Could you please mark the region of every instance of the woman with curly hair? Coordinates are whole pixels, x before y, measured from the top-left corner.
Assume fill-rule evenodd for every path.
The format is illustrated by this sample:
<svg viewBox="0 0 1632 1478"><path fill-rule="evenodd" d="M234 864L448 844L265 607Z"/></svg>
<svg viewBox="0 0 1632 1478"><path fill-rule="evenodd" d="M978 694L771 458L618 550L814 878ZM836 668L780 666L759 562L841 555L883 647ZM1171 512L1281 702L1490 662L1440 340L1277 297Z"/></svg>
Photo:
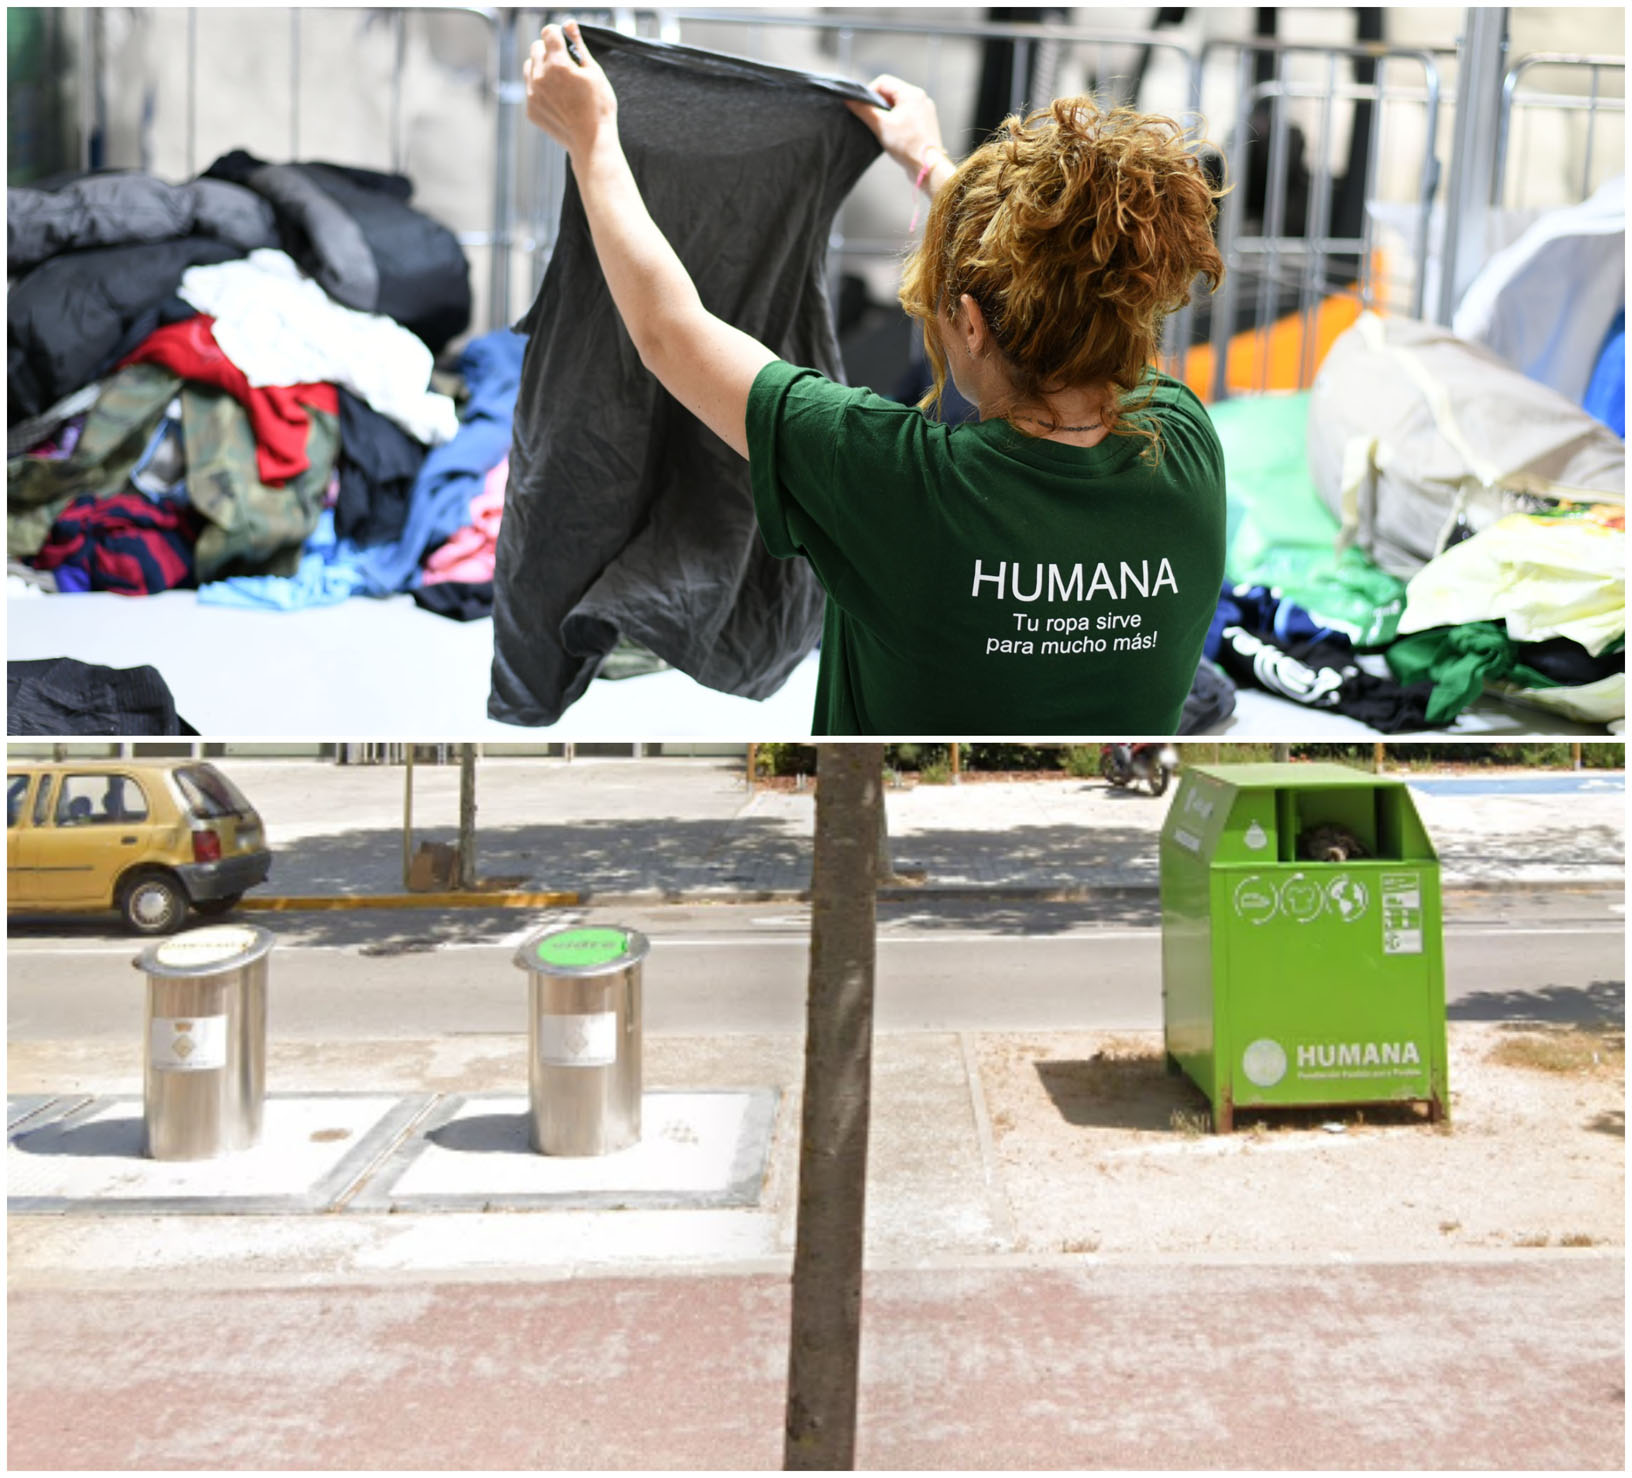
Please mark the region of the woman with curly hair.
<svg viewBox="0 0 1632 1478"><path fill-rule="evenodd" d="M921 407L907 407L792 365L706 310L684 268L646 211L619 144L615 93L572 24L546 27L525 64L529 117L567 149L606 283L643 362L667 390L748 461L760 529L772 554L807 558L827 594L814 734L1158 735L1175 732L1222 582L1225 525L1223 452L1205 411L1189 389L1154 370L1162 318L1185 303L1198 274L1215 287L1223 271L1211 231L1217 193L1177 123L1072 97L1003 127L959 165L945 151L933 101L890 75L871 83L891 109L849 104L932 199L924 238L906 265L900 302L920 324L935 382ZM979 419L953 428L932 419L949 375Z"/></svg>

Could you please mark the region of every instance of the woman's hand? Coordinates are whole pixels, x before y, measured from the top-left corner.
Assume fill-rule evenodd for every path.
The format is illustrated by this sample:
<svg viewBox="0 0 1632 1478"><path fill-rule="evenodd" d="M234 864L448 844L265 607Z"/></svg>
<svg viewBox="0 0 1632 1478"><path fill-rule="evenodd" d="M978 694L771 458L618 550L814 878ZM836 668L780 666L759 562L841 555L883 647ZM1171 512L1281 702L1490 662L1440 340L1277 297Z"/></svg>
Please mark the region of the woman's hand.
<svg viewBox="0 0 1632 1478"><path fill-rule="evenodd" d="M925 91L889 74L883 74L868 85L892 105L887 112L871 105L851 101L846 105L873 130L886 152L911 174L916 175L931 161L952 162L944 147L935 103Z"/></svg>
<svg viewBox="0 0 1632 1478"><path fill-rule="evenodd" d="M527 117L575 157L587 152L605 128L616 134L617 97L603 70L591 56L575 21L568 21L564 27L553 24L545 26L524 63Z"/></svg>

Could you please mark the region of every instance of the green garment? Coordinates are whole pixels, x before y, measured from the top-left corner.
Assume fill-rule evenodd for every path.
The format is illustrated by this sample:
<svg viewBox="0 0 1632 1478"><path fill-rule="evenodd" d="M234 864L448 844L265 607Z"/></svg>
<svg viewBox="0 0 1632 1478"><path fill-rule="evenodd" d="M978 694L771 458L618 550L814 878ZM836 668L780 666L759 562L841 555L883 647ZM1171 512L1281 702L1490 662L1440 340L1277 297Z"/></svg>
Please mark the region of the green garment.
<svg viewBox="0 0 1632 1478"><path fill-rule="evenodd" d="M1402 638L1389 647L1385 656L1393 675L1404 685L1428 680L1435 685L1425 716L1430 727L1447 723L1465 710L1480 696L1487 680L1510 679L1527 688L1544 688L1558 686L1551 678L1515 660L1514 645L1499 622L1482 622L1436 628Z"/></svg>
<svg viewBox="0 0 1632 1478"><path fill-rule="evenodd" d="M1277 575L1256 574L1255 581L1279 588L1283 597L1304 608L1319 624L1347 635L1358 649L1383 648L1394 640L1406 606L1406 585L1399 578L1379 568L1365 552L1352 545L1334 558L1328 553L1306 561L1289 560Z"/></svg>
<svg viewBox="0 0 1632 1478"><path fill-rule="evenodd" d="M171 401L180 396L187 496L206 520L195 550L198 584L236 574L293 574L298 567L303 544L315 528L339 450L338 418L308 406L307 469L283 486L269 486L260 481L257 445L246 410L226 392L184 380L157 365L140 363L121 369L108 382L89 413L71 457L58 463L25 456L8 462L8 558L33 559L43 545L57 516L75 496L109 497L122 491Z"/></svg>
<svg viewBox="0 0 1632 1478"><path fill-rule="evenodd" d="M143 363L128 367L109 379L88 413L78 442L69 458L57 462L26 456L8 460L8 558L32 560L43 546L59 513L78 495L112 496L123 489L169 404L183 386L179 377L157 365Z"/></svg>
<svg viewBox="0 0 1632 1478"><path fill-rule="evenodd" d="M1227 580L1232 584L1264 585L1309 612L1318 623L1347 635L1359 649L1374 649L1392 642L1405 606L1405 582L1380 569L1358 546L1336 551L1339 525L1317 492L1307 464L1306 439L1310 394L1234 397L1210 408L1225 453L1231 534L1227 554Z"/></svg>
<svg viewBox="0 0 1632 1478"><path fill-rule="evenodd" d="M777 558L806 557L828 595L813 733L924 736L958 732L1029 736L1175 732L1222 584L1225 524L1224 465L1217 438L1199 400L1181 383L1156 375L1149 412L1161 431L1162 455L1152 467L1142 436L1115 436L1088 450L1030 437L1000 419L951 428L868 391L840 386L813 372L776 361L759 373L750 392L747 420L751 478L762 537Z"/></svg>
<svg viewBox="0 0 1632 1478"><path fill-rule="evenodd" d="M187 466L186 483L189 499L207 520L196 547L198 584L238 575L293 575L298 568L303 544L315 528L338 453L339 419L308 406L307 469L284 485L273 488L260 481L256 442L246 411L228 393L201 385L189 385L182 397L182 427Z"/></svg>
<svg viewBox="0 0 1632 1478"><path fill-rule="evenodd" d="M1308 392L1232 397L1209 409L1225 456L1231 532L1227 556L1227 577L1231 584L1277 584L1264 576L1263 564L1289 551L1331 559L1340 525L1316 492L1305 455L1310 396Z"/></svg>

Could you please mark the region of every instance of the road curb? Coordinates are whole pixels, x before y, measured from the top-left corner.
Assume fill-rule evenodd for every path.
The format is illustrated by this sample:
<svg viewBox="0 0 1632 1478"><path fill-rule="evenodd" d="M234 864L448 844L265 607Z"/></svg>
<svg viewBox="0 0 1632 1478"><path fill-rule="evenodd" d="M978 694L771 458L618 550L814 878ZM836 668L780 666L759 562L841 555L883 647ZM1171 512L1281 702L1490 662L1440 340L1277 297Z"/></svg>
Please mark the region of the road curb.
<svg viewBox="0 0 1632 1478"><path fill-rule="evenodd" d="M666 890L657 888L602 893L579 890L330 895L295 895L244 898L237 907L244 911L287 912L417 908L532 909L581 906L624 907L758 903L808 903L809 889L721 887ZM884 902L947 902L974 899L1023 902L1082 902L1137 901L1160 895L1159 883L1082 886L1059 887L968 884L879 887L878 898ZM1442 892L1490 893L1508 891L1623 891L1625 878L1588 878L1574 879L1442 879Z"/></svg>
<svg viewBox="0 0 1632 1478"><path fill-rule="evenodd" d="M322 895L286 895L243 898L236 906L239 910L283 912L365 909L396 909L420 907L457 908L540 908L578 905L583 899L578 892L566 891L482 893L482 891L392 894Z"/></svg>

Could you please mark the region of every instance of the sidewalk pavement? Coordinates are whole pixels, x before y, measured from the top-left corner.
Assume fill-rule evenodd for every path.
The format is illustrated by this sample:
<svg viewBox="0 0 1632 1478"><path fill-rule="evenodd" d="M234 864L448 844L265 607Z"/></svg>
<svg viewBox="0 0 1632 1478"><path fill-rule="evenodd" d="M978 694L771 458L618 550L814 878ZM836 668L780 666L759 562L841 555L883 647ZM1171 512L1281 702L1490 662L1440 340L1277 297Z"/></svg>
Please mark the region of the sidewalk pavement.
<svg viewBox="0 0 1632 1478"><path fill-rule="evenodd" d="M740 762L722 759L483 760L477 778L478 875L535 905L548 900L629 903L794 897L808 887L814 792L747 788ZM987 891L1040 898L1158 888L1158 838L1171 798L1114 789L1097 780L967 780L957 785L913 785L886 793L892 862L899 874L916 877L912 897ZM1625 794L1622 772L1587 772L1582 789L1560 794L1555 772L1525 791L1452 781L1416 793L1417 805L1441 857L1443 885L1447 888L1624 886ZM269 885L251 895L261 905L310 899L449 901L403 897L404 772L399 768L338 766L312 762L221 760L261 812L276 856ZM458 767L420 767L413 772L413 843L455 840L458 810Z"/></svg>
<svg viewBox="0 0 1632 1478"><path fill-rule="evenodd" d="M864 1286L857 1467L885 1469L1621 1469L1625 1454L1620 1260L1541 1258L1522 1263L1365 1266L1197 1266L899 1269L869 1273ZM64 1298L45 1290L9 1299L9 1361L8 1456L14 1468L593 1469L779 1469L789 1318L786 1278L765 1276L252 1289L228 1298L213 1289L132 1287L120 1296Z"/></svg>

